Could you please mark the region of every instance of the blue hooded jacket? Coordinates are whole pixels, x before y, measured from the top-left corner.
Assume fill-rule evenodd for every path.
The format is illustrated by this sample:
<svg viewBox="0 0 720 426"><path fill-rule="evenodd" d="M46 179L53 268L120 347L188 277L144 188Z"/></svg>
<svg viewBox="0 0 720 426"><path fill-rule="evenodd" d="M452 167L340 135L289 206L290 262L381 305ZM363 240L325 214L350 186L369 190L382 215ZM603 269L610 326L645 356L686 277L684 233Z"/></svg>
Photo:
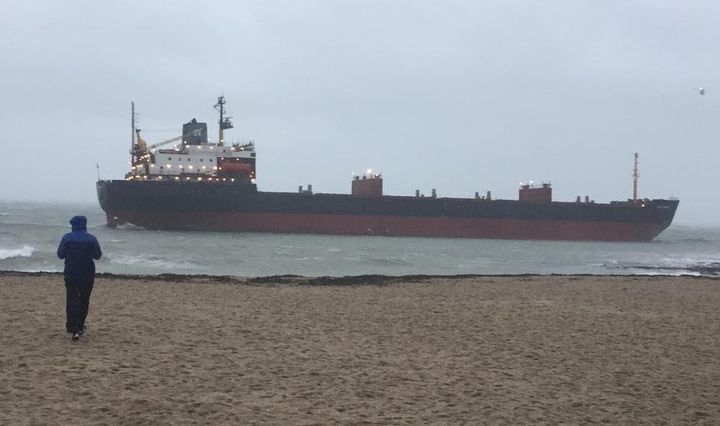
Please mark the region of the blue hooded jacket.
<svg viewBox="0 0 720 426"><path fill-rule="evenodd" d="M93 259L100 259L102 253L98 242L95 236L87 232L87 220L85 216L75 216L70 221L72 228L72 232L65 234L60 243L57 252L58 257L65 260L64 275L65 279L77 281L90 281L94 280L95 272L95 265Z"/></svg>

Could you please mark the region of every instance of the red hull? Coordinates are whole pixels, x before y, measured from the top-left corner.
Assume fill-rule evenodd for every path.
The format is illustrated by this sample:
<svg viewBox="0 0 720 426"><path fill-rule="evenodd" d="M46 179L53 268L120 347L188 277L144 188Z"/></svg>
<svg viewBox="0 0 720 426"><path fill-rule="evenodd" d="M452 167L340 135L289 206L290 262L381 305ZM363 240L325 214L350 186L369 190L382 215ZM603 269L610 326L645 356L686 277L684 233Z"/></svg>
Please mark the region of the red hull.
<svg viewBox="0 0 720 426"><path fill-rule="evenodd" d="M109 223L130 223L150 229L163 229L209 231L231 231L354 235L370 235L512 239L561 240L651 241L665 228L661 224L651 223L596 222L582 221L488 219L380 216L264 213L219 213L203 212L165 213L161 215L135 212L112 212L107 214Z"/></svg>

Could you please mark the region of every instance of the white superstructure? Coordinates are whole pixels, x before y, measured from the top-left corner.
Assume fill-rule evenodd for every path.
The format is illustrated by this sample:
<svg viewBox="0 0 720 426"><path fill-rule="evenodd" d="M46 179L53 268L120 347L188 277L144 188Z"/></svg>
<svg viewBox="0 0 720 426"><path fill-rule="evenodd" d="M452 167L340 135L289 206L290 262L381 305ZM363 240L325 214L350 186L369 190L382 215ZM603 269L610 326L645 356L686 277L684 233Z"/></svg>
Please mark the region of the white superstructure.
<svg viewBox="0 0 720 426"><path fill-rule="evenodd" d="M229 117L224 117L224 98L220 97L216 106L220 112L219 129L219 143L210 143L207 139L207 125L194 119L183 126L183 135L152 145L148 146L140 135L140 129L135 129L134 110L133 104L133 142L131 152L131 170L126 176L126 180L160 180L167 179L176 181L187 180L218 182L246 182L255 183L255 143L225 145L223 131L232 127ZM183 141L170 149L162 149L158 147L177 141Z"/></svg>

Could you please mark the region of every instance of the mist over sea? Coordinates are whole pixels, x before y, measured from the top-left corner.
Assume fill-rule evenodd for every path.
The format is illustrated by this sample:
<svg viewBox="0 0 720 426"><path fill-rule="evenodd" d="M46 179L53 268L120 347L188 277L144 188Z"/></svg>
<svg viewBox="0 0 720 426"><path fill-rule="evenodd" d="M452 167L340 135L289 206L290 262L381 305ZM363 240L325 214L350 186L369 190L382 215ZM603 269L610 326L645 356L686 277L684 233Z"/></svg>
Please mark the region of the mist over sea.
<svg viewBox="0 0 720 426"><path fill-rule="evenodd" d="M367 236L337 236L285 234L152 231L130 226L113 229L105 226L105 216L99 206L18 202L0 202L0 270L36 272L41 271L62 271L62 262L55 255L59 238L70 229L68 219L77 213L88 216L88 230L98 237L105 255L97 264L98 272L133 274L193 274L255 276L294 274L306 276L339 276L369 274L403 275L412 274L452 275L457 274L597 274L686 275L720 276L720 227L685 226L675 224L650 243L573 242L412 238Z"/></svg>

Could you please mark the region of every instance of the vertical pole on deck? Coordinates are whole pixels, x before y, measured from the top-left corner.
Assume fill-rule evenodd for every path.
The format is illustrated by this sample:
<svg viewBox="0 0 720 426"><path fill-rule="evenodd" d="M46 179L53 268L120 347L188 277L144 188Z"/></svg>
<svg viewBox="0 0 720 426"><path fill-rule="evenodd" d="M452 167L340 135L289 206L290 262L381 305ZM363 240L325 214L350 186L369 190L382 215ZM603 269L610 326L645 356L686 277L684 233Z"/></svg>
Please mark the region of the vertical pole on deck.
<svg viewBox="0 0 720 426"><path fill-rule="evenodd" d="M633 180L633 202L637 202L638 198L638 176L639 178L638 169L638 152L634 153L634 159Z"/></svg>

